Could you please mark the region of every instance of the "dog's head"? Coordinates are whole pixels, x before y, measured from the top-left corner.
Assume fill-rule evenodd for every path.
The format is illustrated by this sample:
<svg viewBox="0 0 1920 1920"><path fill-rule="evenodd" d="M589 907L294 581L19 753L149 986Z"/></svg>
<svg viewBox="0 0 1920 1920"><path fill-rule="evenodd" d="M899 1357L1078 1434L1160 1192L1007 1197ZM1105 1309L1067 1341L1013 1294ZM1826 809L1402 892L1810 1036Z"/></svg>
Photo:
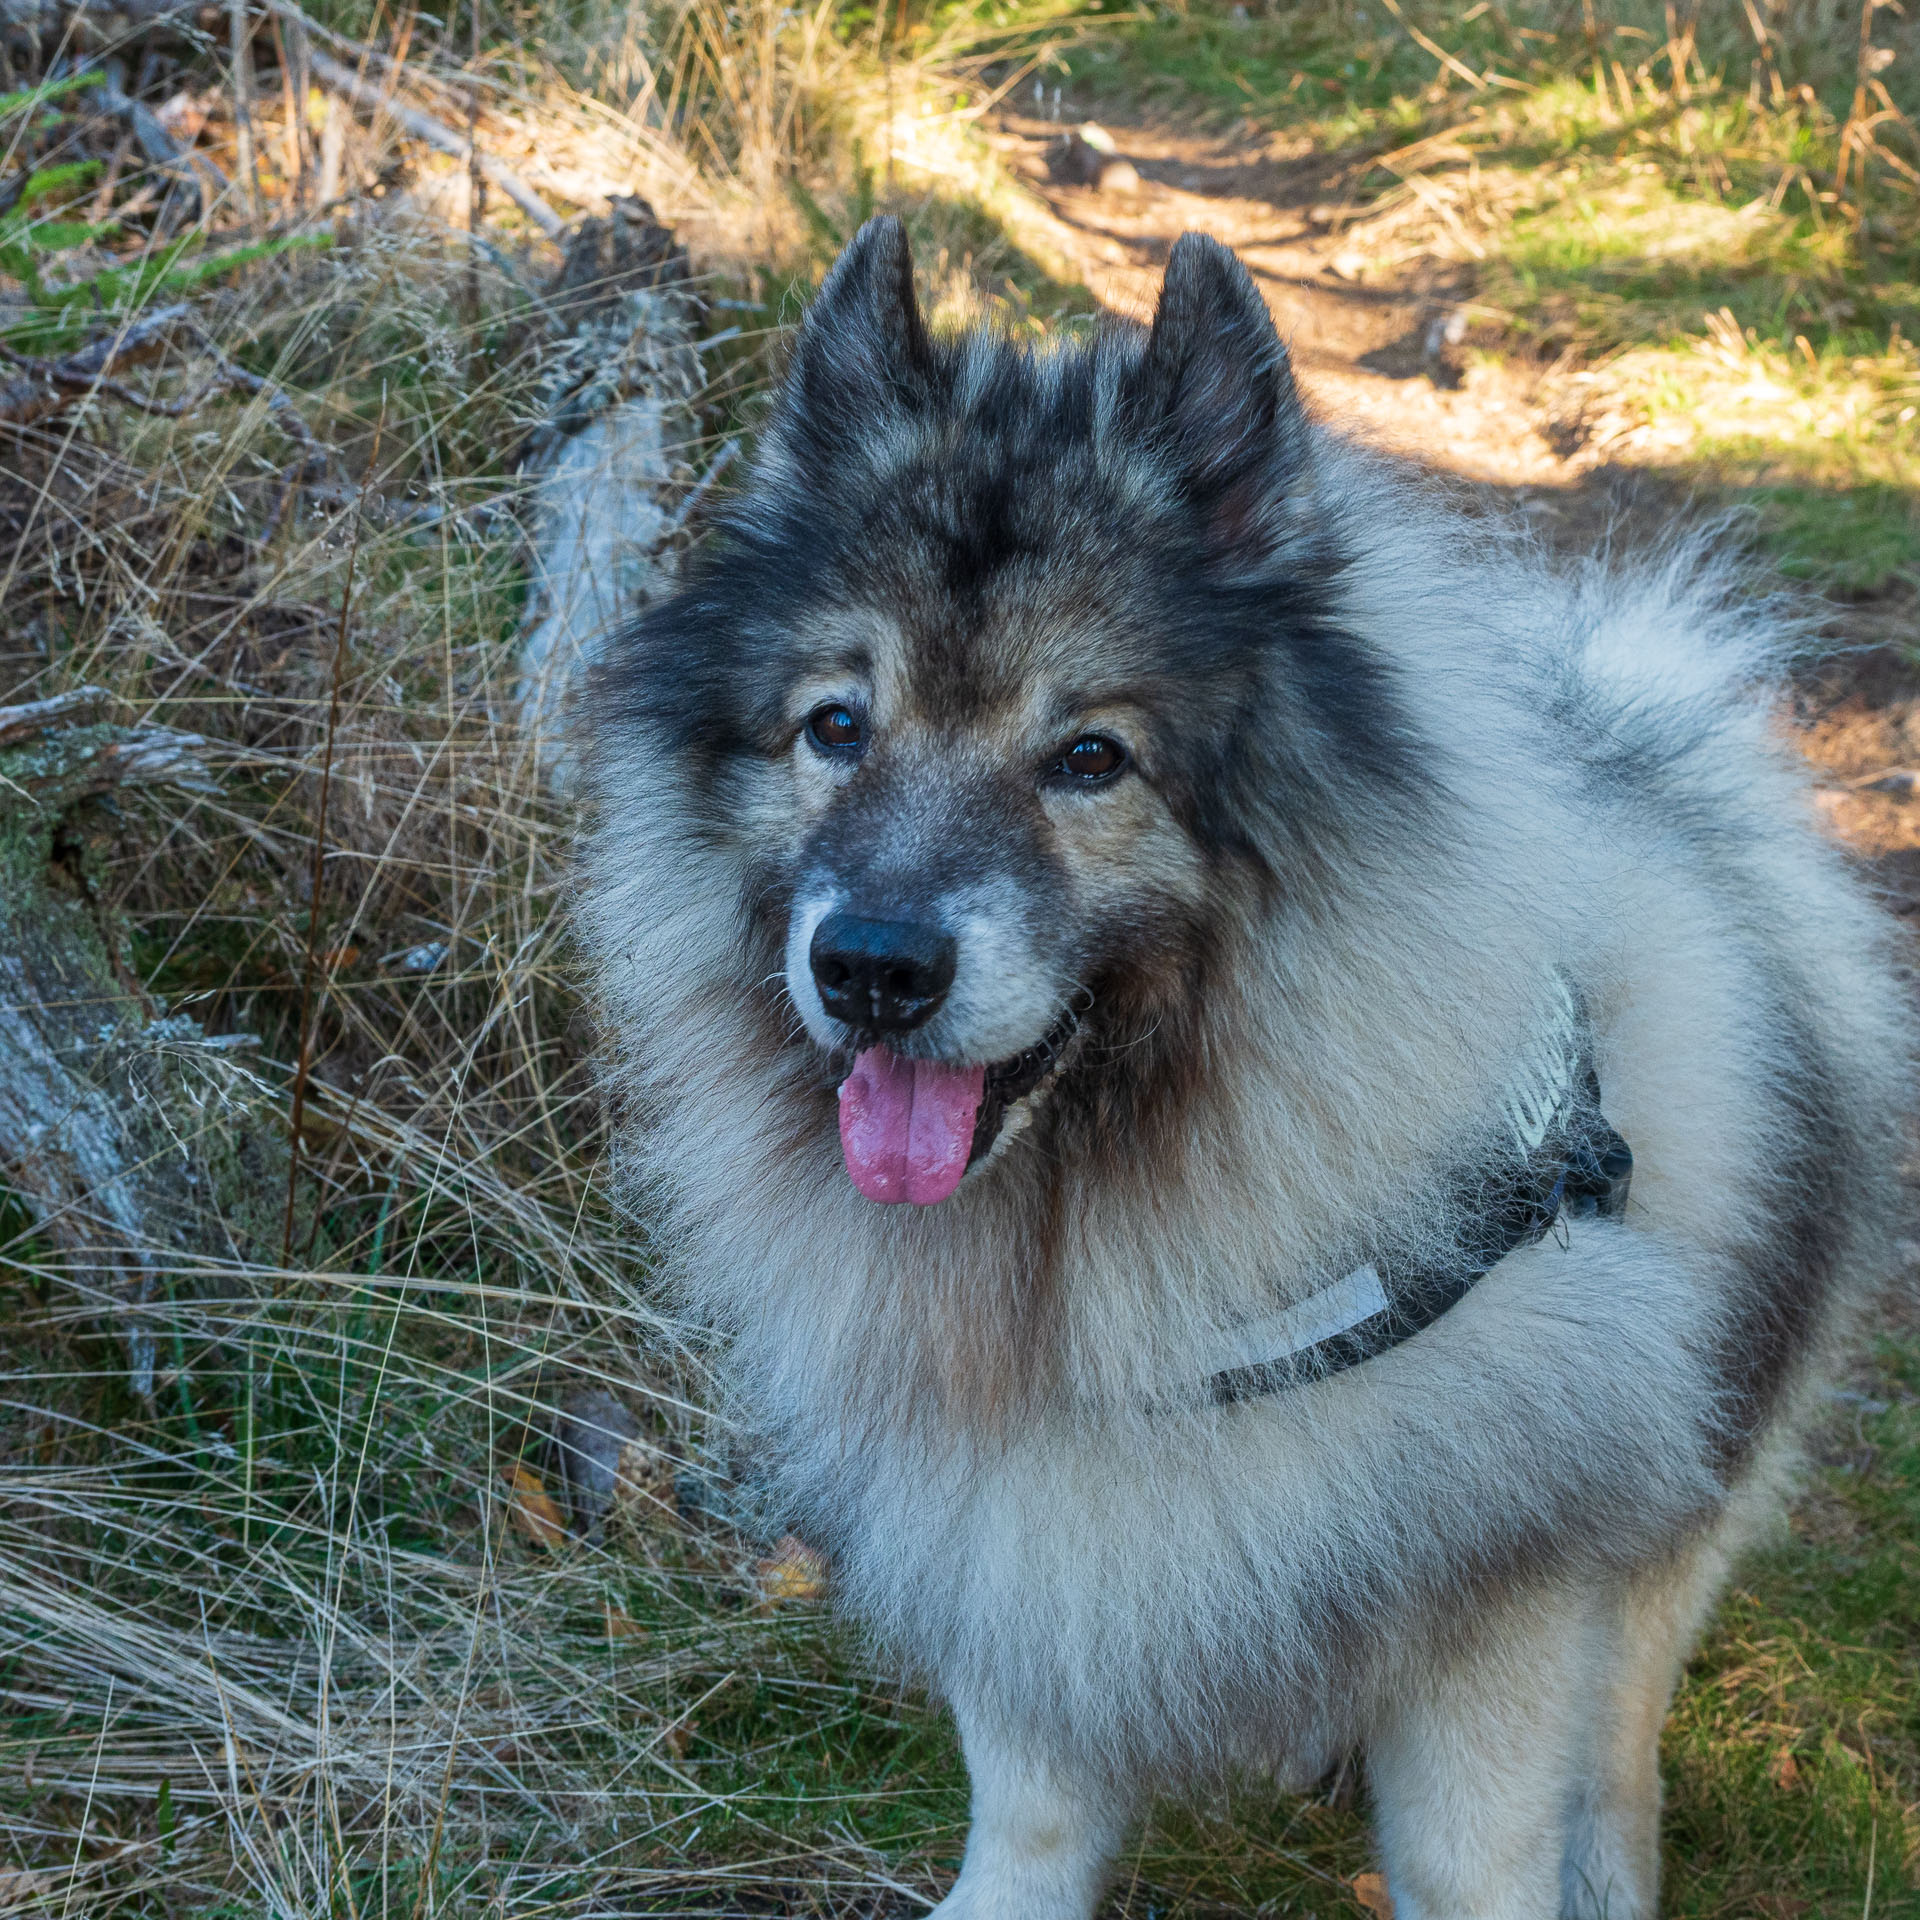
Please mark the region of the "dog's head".
<svg viewBox="0 0 1920 1920"><path fill-rule="evenodd" d="M1037 352L985 333L936 341L917 311L905 232L884 218L866 226L829 274L805 322L756 472L686 590L643 622L613 683L621 722L638 725L642 751L673 755L704 844L737 855L748 978L777 977L810 1045L839 1082L840 1135L852 1181L872 1201L940 1202L1041 1111L1112 1116L1118 1085L1151 1095L1155 1065L1204 1044L1202 1016L1233 941L1336 856L1343 787L1394 781L1397 730L1378 666L1340 632L1332 610L1341 562L1285 353L1258 291L1229 251L1195 234L1175 246L1152 329L1112 326L1086 344Z"/></svg>

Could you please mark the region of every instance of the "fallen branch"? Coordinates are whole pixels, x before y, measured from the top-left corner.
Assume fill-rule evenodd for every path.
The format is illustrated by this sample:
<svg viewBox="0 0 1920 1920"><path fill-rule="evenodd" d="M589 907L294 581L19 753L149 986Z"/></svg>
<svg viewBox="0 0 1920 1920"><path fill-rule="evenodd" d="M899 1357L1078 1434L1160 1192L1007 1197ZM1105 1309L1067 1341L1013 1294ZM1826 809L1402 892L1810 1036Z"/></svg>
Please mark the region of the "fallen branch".
<svg viewBox="0 0 1920 1920"><path fill-rule="evenodd" d="M151 724L127 727L88 724L86 718L113 699L104 688L86 686L34 702L0 708L0 748L19 748L38 738L43 750L15 755L8 764L8 801L26 798L42 809L62 810L83 798L126 787L168 785L204 792L216 791L203 762L208 742L201 736Z"/></svg>
<svg viewBox="0 0 1920 1920"><path fill-rule="evenodd" d="M38 701L0 708L0 747L10 746L57 725L64 725L80 714L93 712L108 702L112 697L106 689L89 685L67 691Z"/></svg>
<svg viewBox="0 0 1920 1920"><path fill-rule="evenodd" d="M284 1132L258 1082L232 1059L242 1035L206 1036L191 1019L165 1017L127 970L120 953L126 930L110 906L74 892L53 858L62 823L88 797L131 787L186 786L211 790L201 737L154 725L118 726L93 717L111 698L103 688L86 687L0 709L0 1168L81 1299L105 1313L126 1345L135 1393L153 1395L157 1356L153 1320L144 1312L176 1263L271 1258L273 1249L257 1227L257 1193L284 1165ZM90 816L81 813L71 823L85 835Z"/></svg>
<svg viewBox="0 0 1920 1920"><path fill-rule="evenodd" d="M127 93L125 63L116 57L103 62L104 81L97 96L103 110L126 123L144 159L153 170L183 189L191 204L191 219L205 220L217 200L231 185L224 172L210 156L176 142L149 105ZM160 217L160 229L165 232L178 223L170 192Z"/></svg>
<svg viewBox="0 0 1920 1920"><path fill-rule="evenodd" d="M0 0L0 31L11 33L61 34L80 19L97 26L123 21L130 26L143 27L195 12L202 0Z"/></svg>
<svg viewBox="0 0 1920 1920"><path fill-rule="evenodd" d="M207 332L189 306L181 303L147 314L59 359L36 359L0 344L0 353L23 370L0 390L0 426L28 427L96 395L163 418L181 418L218 392L237 391L261 400L281 435L299 449L299 458L283 470L269 520L269 534L279 523L293 486L324 477L329 455L281 387L235 363ZM213 365L213 375L192 393L167 401L137 392L113 377L120 369L149 362L165 350L176 334L184 334Z"/></svg>
<svg viewBox="0 0 1920 1920"><path fill-rule="evenodd" d="M394 97L394 88L411 73L404 63L329 30L288 0L263 0L263 11L329 41L389 74L387 86L372 85L363 71L309 45L305 62L311 75L373 116L385 115L407 133L473 169L502 190L549 237L560 237L567 224L516 171L427 111ZM0 0L0 34L33 31L43 36L65 30L81 19L96 27L118 21L146 26L195 13L204 0ZM207 165L224 188L232 183L202 155L174 144L150 109L126 96L119 80L110 75L105 106L128 122L149 162L170 171Z"/></svg>
<svg viewBox="0 0 1920 1920"><path fill-rule="evenodd" d="M57 360L28 358L0 345L0 349L24 370L0 389L0 425L28 427L77 403L121 369L151 361L164 351L174 330L190 317L190 308L183 303L145 314Z"/></svg>
<svg viewBox="0 0 1920 1920"><path fill-rule="evenodd" d="M151 164L182 175L197 185L193 172L195 165L205 166L223 187L230 184L216 162L178 143L148 105L126 93L124 63L117 58L108 60L104 66L105 79L100 89L100 103L106 111L126 121L144 158Z"/></svg>
<svg viewBox="0 0 1920 1920"><path fill-rule="evenodd" d="M515 171L425 111L404 103L341 62L315 49L308 54L311 71L321 82L375 115L383 114L409 134L445 154L475 168L514 201L549 237L559 237L567 224Z"/></svg>

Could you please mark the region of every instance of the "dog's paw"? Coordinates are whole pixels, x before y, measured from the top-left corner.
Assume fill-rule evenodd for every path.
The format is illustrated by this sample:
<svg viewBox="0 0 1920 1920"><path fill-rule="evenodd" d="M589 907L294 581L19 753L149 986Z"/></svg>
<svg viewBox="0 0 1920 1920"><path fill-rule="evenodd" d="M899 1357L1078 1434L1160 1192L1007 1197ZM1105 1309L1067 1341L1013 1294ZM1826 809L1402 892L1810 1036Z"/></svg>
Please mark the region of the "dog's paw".
<svg viewBox="0 0 1920 1920"><path fill-rule="evenodd" d="M968 1876L964 1872L949 1894L933 1911L930 1920L1090 1920L1097 1901L1063 1897L1060 1888L1035 1885L1031 1880L1003 1877Z"/></svg>

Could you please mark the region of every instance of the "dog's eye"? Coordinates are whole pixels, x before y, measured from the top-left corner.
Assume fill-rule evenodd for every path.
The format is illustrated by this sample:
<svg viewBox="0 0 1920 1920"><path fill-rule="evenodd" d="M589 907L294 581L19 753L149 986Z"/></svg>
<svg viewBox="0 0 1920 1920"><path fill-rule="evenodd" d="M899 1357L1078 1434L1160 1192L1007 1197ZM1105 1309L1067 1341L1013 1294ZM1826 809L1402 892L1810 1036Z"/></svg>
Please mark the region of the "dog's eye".
<svg viewBox="0 0 1920 1920"><path fill-rule="evenodd" d="M804 729L808 739L817 750L832 757L843 758L858 755L864 744L864 730L858 716L848 707L839 703L828 703L815 710L808 718Z"/></svg>
<svg viewBox="0 0 1920 1920"><path fill-rule="evenodd" d="M1051 770L1055 776L1077 785L1099 785L1111 780L1124 769L1128 761L1126 749L1118 742L1107 736L1088 734L1074 740Z"/></svg>

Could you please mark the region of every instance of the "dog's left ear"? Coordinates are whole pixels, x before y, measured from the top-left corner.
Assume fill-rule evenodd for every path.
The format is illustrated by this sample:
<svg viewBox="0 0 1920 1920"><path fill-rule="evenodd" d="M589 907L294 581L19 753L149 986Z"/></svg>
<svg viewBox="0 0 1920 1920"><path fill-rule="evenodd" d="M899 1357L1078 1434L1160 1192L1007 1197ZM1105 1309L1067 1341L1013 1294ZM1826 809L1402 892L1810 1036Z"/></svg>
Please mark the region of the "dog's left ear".
<svg viewBox="0 0 1920 1920"><path fill-rule="evenodd" d="M1223 551L1266 545L1278 530L1271 524L1290 480L1297 478L1305 443L1305 419L1286 352L1264 300L1245 268L1229 249L1208 236L1189 231L1176 242L1169 259L1158 307L1130 400L1134 422L1174 460L1183 490L1205 515L1216 546Z"/></svg>

